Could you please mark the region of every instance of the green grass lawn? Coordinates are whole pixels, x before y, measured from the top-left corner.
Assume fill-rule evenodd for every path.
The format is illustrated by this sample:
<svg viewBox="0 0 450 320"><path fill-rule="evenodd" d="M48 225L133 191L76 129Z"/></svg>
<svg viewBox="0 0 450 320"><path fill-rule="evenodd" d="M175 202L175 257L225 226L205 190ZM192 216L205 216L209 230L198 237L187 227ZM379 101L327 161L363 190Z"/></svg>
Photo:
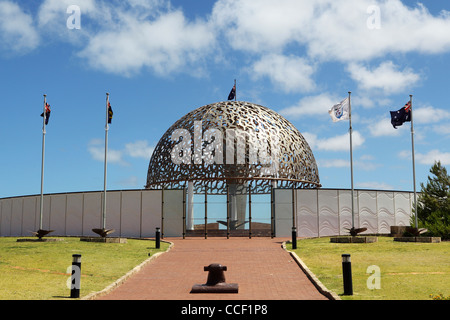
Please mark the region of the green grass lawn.
<svg viewBox="0 0 450 320"><path fill-rule="evenodd" d="M297 241L297 247L294 251L323 284L330 290L339 295L342 299L361 300L431 300L430 295L435 296L441 294L445 297L450 296L450 242L432 243L417 243L395 242L389 237L378 237L378 242L365 244L330 243L329 238L303 239ZM343 296L342 254L351 254L351 259L353 290L353 296ZM368 266L378 266L380 273L380 288L376 289L375 273L367 273ZM289 242L286 247L290 251L292 247ZM368 281L372 288L368 289Z"/></svg>
<svg viewBox="0 0 450 320"><path fill-rule="evenodd" d="M156 252L167 250L169 244L161 242L161 249L156 250L154 240L140 240L128 239L125 244L111 243L97 243L80 241L80 238L62 238L64 241L52 242L17 242L17 238L0 238L0 300L33 300L70 299L70 290L67 286L67 279L70 278L71 271L66 270L71 267L73 254L81 254L81 286L80 293L81 297L103 289L124 275L133 268L149 258L149 252L152 256Z"/></svg>

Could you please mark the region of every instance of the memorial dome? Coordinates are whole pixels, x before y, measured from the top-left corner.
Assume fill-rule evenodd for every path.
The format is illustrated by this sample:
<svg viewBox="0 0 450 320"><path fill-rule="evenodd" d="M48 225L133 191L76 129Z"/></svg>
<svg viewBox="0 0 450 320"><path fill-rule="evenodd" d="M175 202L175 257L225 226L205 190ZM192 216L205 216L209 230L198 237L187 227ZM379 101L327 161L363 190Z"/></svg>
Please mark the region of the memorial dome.
<svg viewBox="0 0 450 320"><path fill-rule="evenodd" d="M284 188L317 188L321 186L315 158L305 138L288 120L269 108L249 102L235 101L224 101L203 106L190 112L174 123L165 133L156 146L149 163L146 188L151 189L178 189L186 187L188 181L192 181L196 192L203 192L207 188L208 193L226 193L227 186L245 186L255 193L270 193L271 187Z"/></svg>

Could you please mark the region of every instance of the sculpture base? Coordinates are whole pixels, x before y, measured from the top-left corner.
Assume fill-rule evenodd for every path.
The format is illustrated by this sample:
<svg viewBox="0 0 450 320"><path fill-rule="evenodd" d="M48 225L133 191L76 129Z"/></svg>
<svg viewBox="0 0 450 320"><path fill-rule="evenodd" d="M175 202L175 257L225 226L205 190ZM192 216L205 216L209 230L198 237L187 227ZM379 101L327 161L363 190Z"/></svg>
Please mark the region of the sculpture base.
<svg viewBox="0 0 450 320"><path fill-rule="evenodd" d="M91 242L110 243L127 243L127 238L109 237L84 237L80 238L80 241Z"/></svg>
<svg viewBox="0 0 450 320"><path fill-rule="evenodd" d="M330 238L330 242L335 243L374 243L378 241L378 237L374 236L358 236L354 237L348 236L345 236L341 237L332 237Z"/></svg>
<svg viewBox="0 0 450 320"><path fill-rule="evenodd" d="M17 242L55 242L62 241L65 239L57 238L49 238L33 239L25 238L24 238L17 239Z"/></svg>
<svg viewBox="0 0 450 320"><path fill-rule="evenodd" d="M220 283L212 286L204 284L197 284L193 286L190 292L191 293L238 293L238 284L234 283L229 284L225 283Z"/></svg>
<svg viewBox="0 0 450 320"><path fill-rule="evenodd" d="M411 242L430 243L440 243L441 241L441 237L394 237L394 241L401 242Z"/></svg>

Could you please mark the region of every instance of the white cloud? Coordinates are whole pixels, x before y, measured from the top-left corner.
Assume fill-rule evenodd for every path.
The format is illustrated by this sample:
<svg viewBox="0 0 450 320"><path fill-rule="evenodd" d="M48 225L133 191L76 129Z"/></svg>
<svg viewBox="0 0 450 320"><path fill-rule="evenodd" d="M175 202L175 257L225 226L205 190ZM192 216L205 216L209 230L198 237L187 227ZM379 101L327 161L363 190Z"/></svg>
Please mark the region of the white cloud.
<svg viewBox="0 0 450 320"><path fill-rule="evenodd" d="M396 136L400 134L400 129L394 129L391 123L391 122L390 118L382 117L384 118L372 119L368 125L368 128L372 135L373 136L377 137L384 136Z"/></svg>
<svg viewBox="0 0 450 320"><path fill-rule="evenodd" d="M442 135L443 134L450 134L450 123L446 124L445 124L433 126L433 128L434 132L435 132Z"/></svg>
<svg viewBox="0 0 450 320"><path fill-rule="evenodd" d="M264 0L257 1L247 0L219 0L213 7L212 20L225 34L231 46L235 49L253 52L280 52L290 45L304 46L310 57L318 58L324 61L339 61L343 62L364 61L384 56L390 53L401 53L416 52L429 54L447 52L450 48L450 15L446 12L433 16L421 3L414 7L408 7L399 0L382 1L378 0L353 0L339 1L331 0L309 1L285 0L276 1ZM380 7L380 29L369 29L366 22L372 17L366 10L373 5Z"/></svg>
<svg viewBox="0 0 450 320"><path fill-rule="evenodd" d="M302 134L312 149L327 151L350 151L350 139L349 134L346 134L324 139L319 139L316 134L306 133ZM357 131L353 131L352 140L352 146L353 150L363 145L365 141L362 135Z"/></svg>
<svg viewBox="0 0 450 320"><path fill-rule="evenodd" d="M12 50L24 51L36 48L39 43L39 32L59 36L59 40L71 42L79 47L79 56L84 59L93 67L104 71L130 76L148 67L159 75L189 70L194 75L201 71L203 60L225 56L217 46L223 43L223 48L254 53L258 61L248 62L257 77L268 77L278 86L287 92L308 92L316 87L312 77L319 62L330 61L350 63L354 78L358 70L364 73L359 80L363 87L397 91L404 86L417 83L417 74L410 69L387 64L380 65L377 69L369 70L360 64L394 53L417 53L434 54L450 51L450 14L444 10L441 14L433 15L420 3L413 7L407 6L399 0L349 0L341 1L329 0L309 1L287 0L274 1L266 0L216 0L210 14L202 18L187 19L182 10L172 6L169 0L129 0L125 1L87 0L75 1L81 10L81 30L74 31L66 29L67 7L75 3L70 0L44 0L38 9L37 26L33 29L33 18L22 11L18 5L8 0L0 0L0 20L1 42ZM371 6L378 6L380 10L381 28L372 30L367 27L367 21L371 17L367 10ZM296 56L284 54L290 48L296 49ZM381 78L382 70L391 77L385 76Z"/></svg>
<svg viewBox="0 0 450 320"><path fill-rule="evenodd" d="M435 108L431 106L427 106L425 107L421 107L413 110L414 123L423 124L435 123L439 122L443 120L450 119L450 112L442 109Z"/></svg>
<svg viewBox="0 0 450 320"><path fill-rule="evenodd" d="M381 89L383 92L388 94L401 92L408 88L410 88L418 82L420 78L418 74L414 73L410 68L406 68L402 71L399 71L397 66L391 61L387 61L380 64L377 68L370 70L364 66L355 63L351 63L348 68L350 75L358 84L361 89L369 91L375 89Z"/></svg>
<svg viewBox="0 0 450 320"><path fill-rule="evenodd" d="M39 8L38 15L38 22L40 27L53 27L57 26L63 29L67 29L66 24L68 18L71 14L67 14L67 8L72 5L75 5L79 7L81 12L82 17L100 17L100 12L104 9L101 9L98 3L94 0L78 0L75 2L72 0L45 0Z"/></svg>
<svg viewBox="0 0 450 320"><path fill-rule="evenodd" d="M441 161L442 166L443 165L449 165L450 163L450 152L442 152L436 149L432 150L427 153L415 153L415 161L421 164L428 165L432 165L437 161ZM408 151L404 150L399 153L399 157L407 159L411 159L411 151Z"/></svg>
<svg viewBox="0 0 450 320"><path fill-rule="evenodd" d="M24 12L16 3L9 1L0 1L0 51L7 53L24 54L36 48L40 42L40 38L38 33L33 25L33 20L32 16Z"/></svg>
<svg viewBox="0 0 450 320"><path fill-rule="evenodd" d="M38 11L37 18L39 30L48 37L54 38L55 35L59 40L69 42L74 44L81 45L88 39L88 36L91 31L87 26L87 22L90 20L95 21L97 25L107 24L110 15L107 9L101 2L94 0L78 0L75 2L72 0L45 0L40 6ZM67 10L71 5L75 5L79 7L80 11L80 29L74 30L67 28L67 20L72 16L73 12L67 14Z"/></svg>
<svg viewBox="0 0 450 320"><path fill-rule="evenodd" d="M286 56L278 54L270 54L262 57L261 59L254 63L251 69L252 73L256 78L265 77L269 77L272 83L285 92L309 92L315 88L315 83L311 78L315 70L313 66L309 65L305 59L293 56Z"/></svg>
<svg viewBox="0 0 450 320"><path fill-rule="evenodd" d="M89 152L94 160L104 162L105 160L105 148L100 139L92 139L89 144L88 149ZM107 159L108 163L114 163L122 165L130 165L125 161L123 159L123 152L119 150L115 150L108 147Z"/></svg>
<svg viewBox="0 0 450 320"><path fill-rule="evenodd" d="M134 158L141 158L149 160L153 152L154 147L149 146L147 141L143 140L138 140L138 141L127 143L124 148L120 150L112 149L108 146L108 163L114 163L126 166L131 165L123 159L128 156ZM104 142L100 139L92 139L89 143L88 150L94 160L100 161L104 162Z"/></svg>
<svg viewBox="0 0 450 320"><path fill-rule="evenodd" d="M154 148L154 147L149 146L147 141L143 140L140 140L133 143L129 143L125 145L125 150L128 155L132 157L139 158L143 158L149 160L153 152Z"/></svg>
<svg viewBox="0 0 450 320"><path fill-rule="evenodd" d="M444 35L450 33L450 16L443 14L436 16L431 15L423 5L419 4L414 8L408 7L399 0L380 1L368 0L336 1L319 1L318 8L318 14L309 29L308 38L309 53L326 60L331 58L341 61L362 61L384 56L390 53L406 53L410 52L431 53L440 53L450 50L450 38ZM372 5L378 6L380 10L380 29L367 29L367 21L370 16L367 12L367 8Z"/></svg>
<svg viewBox="0 0 450 320"><path fill-rule="evenodd" d="M211 19L216 27L223 31L231 46L235 49L256 52L270 52L279 51L287 44L292 41L298 40L302 34L301 29L302 25L306 24L314 18L314 5L312 1L285 0L274 1L266 0L253 1L220 0L215 3L213 10Z"/></svg>
<svg viewBox="0 0 450 320"><path fill-rule="evenodd" d="M181 10L163 12L153 18L140 16L141 12L127 11L118 12L119 21L112 23L109 28L104 28L92 34L85 48L80 52L79 56L86 59L92 67L109 72L130 76L144 68L150 68L160 75L166 75L170 73L179 71L187 66L200 62L210 51L215 39L212 31L207 22L199 20L193 22L187 21Z"/></svg>
<svg viewBox="0 0 450 320"><path fill-rule="evenodd" d="M440 161L442 165L449 165L450 163L450 152L442 152L438 150L432 150L425 154L419 153L415 153L415 158L419 163L429 165L433 165L436 161Z"/></svg>
<svg viewBox="0 0 450 320"><path fill-rule="evenodd" d="M279 111L279 113L283 115L288 117L299 118L303 116L325 116L329 118L328 114L328 110L335 104L340 101L338 97L334 97L327 93L323 93L315 96L308 96L303 98L295 105L286 108Z"/></svg>
<svg viewBox="0 0 450 320"><path fill-rule="evenodd" d="M322 168L339 168L350 167L350 162L349 160L337 159L328 159L324 160L317 160L319 169Z"/></svg>

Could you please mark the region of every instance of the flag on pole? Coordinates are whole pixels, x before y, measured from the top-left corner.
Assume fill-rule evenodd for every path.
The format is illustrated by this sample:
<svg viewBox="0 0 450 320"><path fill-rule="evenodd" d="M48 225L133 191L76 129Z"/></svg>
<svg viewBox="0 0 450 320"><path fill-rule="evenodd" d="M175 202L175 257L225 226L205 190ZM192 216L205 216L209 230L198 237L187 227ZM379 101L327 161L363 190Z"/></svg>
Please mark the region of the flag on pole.
<svg viewBox="0 0 450 320"><path fill-rule="evenodd" d="M50 111L50 106L47 102L45 105L45 125L47 125L49 121L51 110ZM44 112L39 116L44 117Z"/></svg>
<svg viewBox="0 0 450 320"><path fill-rule="evenodd" d="M334 123L335 122L336 122L349 119L349 98L347 98L335 105L328 111Z"/></svg>
<svg viewBox="0 0 450 320"><path fill-rule="evenodd" d="M390 111L391 119L391 123L396 130L397 126L401 126L405 122L411 122L411 103L410 101L406 103L404 107L397 111Z"/></svg>
<svg viewBox="0 0 450 320"><path fill-rule="evenodd" d="M229 94L228 99L229 100L233 100L235 98L236 90L236 85L234 85Z"/></svg>
<svg viewBox="0 0 450 320"><path fill-rule="evenodd" d="M113 116L113 112L110 104L108 101L108 124L111 124Z"/></svg>

